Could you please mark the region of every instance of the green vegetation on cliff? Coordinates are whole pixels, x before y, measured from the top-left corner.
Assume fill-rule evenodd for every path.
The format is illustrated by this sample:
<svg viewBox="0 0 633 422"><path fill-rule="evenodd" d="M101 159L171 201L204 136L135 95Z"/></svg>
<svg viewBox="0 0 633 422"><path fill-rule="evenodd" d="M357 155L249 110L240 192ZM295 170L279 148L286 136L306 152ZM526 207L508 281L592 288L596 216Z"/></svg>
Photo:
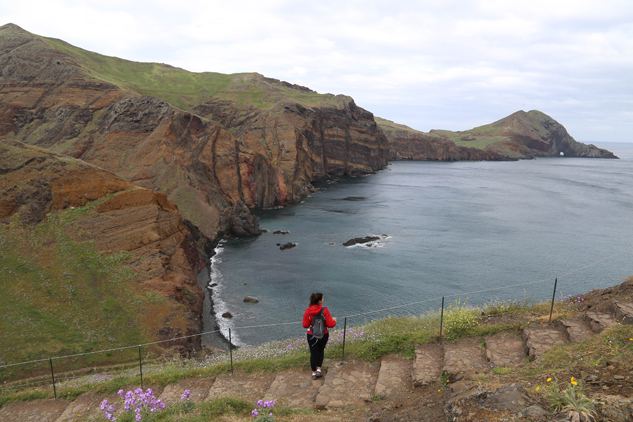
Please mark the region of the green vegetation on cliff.
<svg viewBox="0 0 633 422"><path fill-rule="evenodd" d="M251 106L266 111L280 101L289 100L308 106L332 106L336 107L340 105L335 96L330 94L320 94L307 89L297 89L288 84L264 77L257 73L247 73L225 74L214 72L192 72L165 64L135 62L103 55L78 48L58 39L39 37L50 46L73 57L88 76L96 80L108 82L122 89L140 95L156 97L187 111L192 111L195 106L207 103L214 97L230 100L239 106Z"/></svg>
<svg viewBox="0 0 633 422"><path fill-rule="evenodd" d="M53 213L33 230L13 224L0 229L0 287L3 297L0 303L2 317L0 343L0 364L49 358L53 356L82 353L144 342L150 337L142 328L143 315L156 299L145 294L133 283L139 276L123 264L130 254L123 252L107 256L95 252L93 242L73 240L73 234L81 230L80 219L108 197L83 207ZM45 362L23 366L0 369L0 376L6 379L14 375L46 372L47 366ZM119 361L130 359L132 354L122 351L115 356L103 354L91 355L79 359L80 363ZM73 361L55 361L60 369L72 367Z"/></svg>

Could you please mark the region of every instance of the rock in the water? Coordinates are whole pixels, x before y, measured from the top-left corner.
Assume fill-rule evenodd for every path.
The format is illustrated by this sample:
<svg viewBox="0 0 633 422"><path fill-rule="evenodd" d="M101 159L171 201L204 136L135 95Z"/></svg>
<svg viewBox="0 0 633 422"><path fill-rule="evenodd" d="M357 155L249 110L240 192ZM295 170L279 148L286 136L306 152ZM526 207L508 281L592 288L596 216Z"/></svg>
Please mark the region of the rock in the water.
<svg viewBox="0 0 633 422"><path fill-rule="evenodd" d="M245 297L243 301L243 302L250 303L258 303L258 300L254 298L249 297Z"/></svg>
<svg viewBox="0 0 633 422"><path fill-rule="evenodd" d="M293 248L297 246L295 243L288 242L288 243L282 245L278 244L280 250L285 250Z"/></svg>
<svg viewBox="0 0 633 422"><path fill-rule="evenodd" d="M283 235L290 234L290 231L284 230L276 230L272 233L274 234Z"/></svg>
<svg viewBox="0 0 633 422"><path fill-rule="evenodd" d="M352 246L358 244L364 244L370 242L376 241L381 239L381 237L379 236L368 236L361 238L357 238L351 239L342 244L344 245L342 246Z"/></svg>
<svg viewBox="0 0 633 422"><path fill-rule="evenodd" d="M225 318L231 318L233 317L231 313L230 312L226 312L222 314L222 317Z"/></svg>

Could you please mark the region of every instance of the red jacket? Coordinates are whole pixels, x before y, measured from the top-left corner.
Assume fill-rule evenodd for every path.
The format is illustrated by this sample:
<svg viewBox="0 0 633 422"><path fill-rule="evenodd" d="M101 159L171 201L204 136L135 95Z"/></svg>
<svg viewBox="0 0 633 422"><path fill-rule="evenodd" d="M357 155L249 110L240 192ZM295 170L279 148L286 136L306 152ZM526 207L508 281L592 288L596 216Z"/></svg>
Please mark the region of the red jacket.
<svg viewBox="0 0 633 422"><path fill-rule="evenodd" d="M311 330L312 320L313 316L319 313L323 307L322 305L312 305L307 308L304 315L303 320L303 327L308 329L308 334L312 334ZM328 332L327 328L332 328L336 326L336 321L333 320L329 311L326 307L323 312L325 319L326 330L325 333L329 333Z"/></svg>

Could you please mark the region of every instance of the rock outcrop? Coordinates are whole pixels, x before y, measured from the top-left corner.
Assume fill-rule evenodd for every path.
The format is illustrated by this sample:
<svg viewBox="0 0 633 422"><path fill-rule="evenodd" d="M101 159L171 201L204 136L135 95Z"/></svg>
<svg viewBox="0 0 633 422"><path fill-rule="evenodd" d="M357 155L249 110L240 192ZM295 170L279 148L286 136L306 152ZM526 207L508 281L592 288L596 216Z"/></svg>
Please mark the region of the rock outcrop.
<svg viewBox="0 0 633 422"><path fill-rule="evenodd" d="M130 257L123 262L136 273L144 291L156 293L166 299L169 305L147 328L152 339L161 340L193 334L200 330L204 293L197 282L196 275L207 263L198 250L196 237L189 232L178 209L163 193L136 187L122 178L89 164L55 153L26 145L0 136L0 223L9 226L18 224L30 229L44 221L51 212L82 207L95 200L102 200L92 211L87 211L78 219L70 236L76 242L92 241L97 252L107 255L128 251ZM194 347L192 340L182 340L165 345ZM92 280L76 280L90 284Z"/></svg>

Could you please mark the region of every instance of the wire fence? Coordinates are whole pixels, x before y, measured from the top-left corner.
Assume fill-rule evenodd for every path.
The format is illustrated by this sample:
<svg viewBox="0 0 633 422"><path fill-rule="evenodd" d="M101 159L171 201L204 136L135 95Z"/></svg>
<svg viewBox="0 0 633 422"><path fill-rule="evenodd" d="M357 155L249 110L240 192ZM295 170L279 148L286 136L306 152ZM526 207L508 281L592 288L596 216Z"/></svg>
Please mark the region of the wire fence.
<svg viewBox="0 0 633 422"><path fill-rule="evenodd" d="M126 366L130 368L117 371L112 368L108 369L91 366L93 373L102 368L105 375L97 373L92 375L93 377L101 375L112 378L112 374L129 375L139 375L141 387L143 389L143 363L142 348L157 345L200 337L207 335L221 334L221 330L215 330L157 341L96 351L57 356L22 362L0 365L0 370L13 367L47 363L50 370L50 379L42 380L25 379L0 386L0 391L21 389L31 387L35 385L49 384L54 391L55 398L57 398L56 385L62 384L72 380L85 378L87 374L79 375L72 374L81 372L82 368L64 373L58 372L58 378L55 377L54 361L58 362L63 359L73 359L98 354L111 354L112 352L129 351L135 355L134 360L137 360L138 372L131 357L127 357L127 361L116 364L118 368ZM446 298L456 298L471 295L544 283L554 281L549 323L551 319L554 305L558 279L569 276L580 271L631 251L633 247L621 252L599 260L556 277L533 281L442 296L385 308L343 316L344 326L342 333L342 360L344 358L347 329L347 319L360 317L373 314L390 312L398 309L409 308L413 306L442 300L439 333L439 340L442 336L444 305ZM233 351L235 347L232 343L232 331L240 330L302 324L301 320L271 324L232 327L228 330L229 350L219 361L228 360L233 371ZM146 366L145 373L152 372L153 368L147 368L147 363L151 364L152 360L145 358Z"/></svg>

